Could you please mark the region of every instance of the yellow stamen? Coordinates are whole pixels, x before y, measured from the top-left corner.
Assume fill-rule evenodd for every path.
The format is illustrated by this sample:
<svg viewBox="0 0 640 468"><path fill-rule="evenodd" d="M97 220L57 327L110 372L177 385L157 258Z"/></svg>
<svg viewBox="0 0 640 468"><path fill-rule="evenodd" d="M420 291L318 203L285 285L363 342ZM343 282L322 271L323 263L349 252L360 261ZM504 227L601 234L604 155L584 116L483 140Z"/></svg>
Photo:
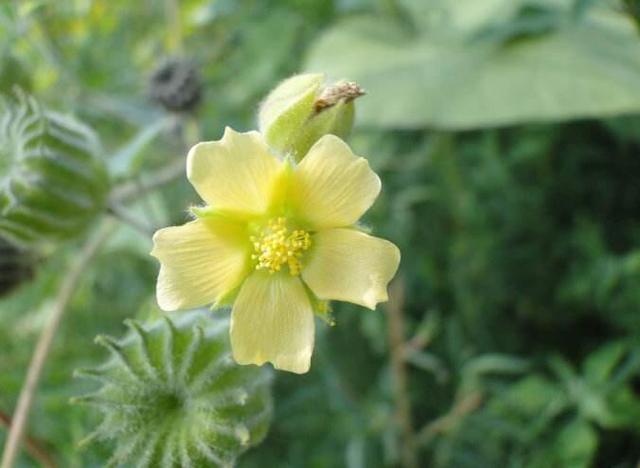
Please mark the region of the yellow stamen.
<svg viewBox="0 0 640 468"><path fill-rule="evenodd" d="M291 275L299 275L301 271L302 265L300 259L305 251L308 250L311 244L311 239L309 233L301 229L290 231L287 226L286 218L280 217L269 221L259 236L252 236L250 239L253 245L255 253L252 255L252 259L257 260L256 269L267 269L271 274L281 270L282 266L286 264Z"/></svg>

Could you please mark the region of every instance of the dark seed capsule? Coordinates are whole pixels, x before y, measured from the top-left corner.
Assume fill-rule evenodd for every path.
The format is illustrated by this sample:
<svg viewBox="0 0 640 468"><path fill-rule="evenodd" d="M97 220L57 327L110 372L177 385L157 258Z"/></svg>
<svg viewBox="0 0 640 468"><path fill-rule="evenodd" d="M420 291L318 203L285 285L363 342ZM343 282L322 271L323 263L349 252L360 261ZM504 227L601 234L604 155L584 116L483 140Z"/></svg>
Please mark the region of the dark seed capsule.
<svg viewBox="0 0 640 468"><path fill-rule="evenodd" d="M194 63L187 59L178 57L173 57L164 60L153 72L150 77L149 88L149 92L153 100L162 106L167 110L174 112L189 112L194 110L201 101L202 87L200 75Z"/></svg>

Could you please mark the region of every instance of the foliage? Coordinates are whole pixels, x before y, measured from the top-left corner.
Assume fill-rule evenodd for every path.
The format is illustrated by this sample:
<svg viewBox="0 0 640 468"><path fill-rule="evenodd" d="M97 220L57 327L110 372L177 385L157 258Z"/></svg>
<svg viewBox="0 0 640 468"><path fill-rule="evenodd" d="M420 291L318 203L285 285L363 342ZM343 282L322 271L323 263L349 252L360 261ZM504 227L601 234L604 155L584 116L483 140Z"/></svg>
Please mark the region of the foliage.
<svg viewBox="0 0 640 468"><path fill-rule="evenodd" d="M367 156L383 181L383 194L366 218L379 235L400 245L406 343L390 343L388 317L398 302L373 312L348 304L334 307L335 327L321 325L311 371L303 377L278 373L274 380L274 421L264 441L240 457L238 466L370 467L399 465L405 451L413 451L420 467L634 467L640 458L640 317L640 189L638 185L640 49L635 2L570 0L336 0L328 1L186 0L180 3L178 29L164 2L87 1L61 2L42 0L0 4L0 92L11 96L13 83L34 94L45 107L74 115L101 136L100 157L109 169L111 187L145 187L168 167L182 164L188 146L198 140L219 139L226 124L240 130L256 128L255 111L273 86L295 72L312 71L358 82L368 94L357 100L354 131L350 140L356 154ZM29 433L65 468L101 466L113 455L108 445L76 446L98 423L98 414L89 407L69 405L67 399L95 388L83 380L70 379L74 368L95 366L105 355L90 343L96 334L123 335L125 318L154 322L160 317L153 295L158 266L148 254L152 243L143 229L182 223L196 198L182 174L156 189L118 200L141 226L122 223L82 277L51 352L32 413ZM95 222L84 221L77 233L47 250L32 279L0 301L0 411L11 413L35 342L46 321L66 268ZM201 106L192 114L167 112L151 101L148 80L166 56L184 55L199 68L203 90ZM391 359L399 349L406 363L407 385L403 391ZM397 409L408 401L414 439L408 442ZM11 166L0 148L1 181ZM25 453L18 466L37 466Z"/></svg>
<svg viewBox="0 0 640 468"><path fill-rule="evenodd" d="M542 2L530 0L478 2L475 12L471 1L453 2L407 1L409 28L402 22L376 16L350 18L329 29L312 48L310 69L323 70L333 76L349 76L381 99L364 101L362 123L389 129L432 127L464 129L533 121L556 121L637 111L640 105L640 47L630 18L604 5L577 12L568 1ZM441 10L437 17L432 10Z"/></svg>

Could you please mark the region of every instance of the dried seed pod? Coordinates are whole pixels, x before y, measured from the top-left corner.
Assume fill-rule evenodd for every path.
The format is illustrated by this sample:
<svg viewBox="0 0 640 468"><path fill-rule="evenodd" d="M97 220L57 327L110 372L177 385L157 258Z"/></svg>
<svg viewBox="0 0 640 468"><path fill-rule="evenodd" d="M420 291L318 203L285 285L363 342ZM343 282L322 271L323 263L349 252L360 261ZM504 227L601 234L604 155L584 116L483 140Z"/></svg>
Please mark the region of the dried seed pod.
<svg viewBox="0 0 640 468"><path fill-rule="evenodd" d="M168 110L174 112L189 112L194 110L200 102L202 94L202 87L200 75L194 63L187 59L178 57L171 57L163 61L152 73L149 82L149 92L153 100Z"/></svg>
<svg viewBox="0 0 640 468"><path fill-rule="evenodd" d="M366 94L362 88L355 82L351 81L342 81L324 89L314 102L314 106L316 113L318 113L343 101L347 103Z"/></svg>
<svg viewBox="0 0 640 468"><path fill-rule="evenodd" d="M19 244L25 245L59 241L79 235L103 209L109 185L108 176L104 163L99 157L100 147L96 136L88 127L68 117L43 108L32 98L19 91L15 99L7 98L0 99L0 234Z"/></svg>
<svg viewBox="0 0 640 468"><path fill-rule="evenodd" d="M18 247L0 236L0 297L7 295L24 282L29 280L33 277L35 258L28 252Z"/></svg>
<svg viewBox="0 0 640 468"><path fill-rule="evenodd" d="M103 423L86 440L106 440L116 444L109 466L175 467L230 466L243 451L261 441L269 426L272 411L270 371L262 368L236 365L231 357L227 321L213 321L202 312L191 312L173 321L165 318L146 328L134 321L126 322L131 331L121 340L99 335L96 341L111 351L112 359L98 369L78 371L78 375L96 378L104 384L97 393L74 399L78 402L96 405L104 415Z"/></svg>

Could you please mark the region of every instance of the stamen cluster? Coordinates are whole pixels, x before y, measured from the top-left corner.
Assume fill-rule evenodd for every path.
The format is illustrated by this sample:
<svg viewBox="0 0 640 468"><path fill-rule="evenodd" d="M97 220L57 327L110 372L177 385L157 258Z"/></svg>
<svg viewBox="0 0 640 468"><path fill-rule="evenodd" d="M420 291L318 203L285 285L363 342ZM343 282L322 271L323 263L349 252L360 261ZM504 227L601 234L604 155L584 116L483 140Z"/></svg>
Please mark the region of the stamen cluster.
<svg viewBox="0 0 640 468"><path fill-rule="evenodd" d="M267 269L271 274L280 271L283 265L288 264L290 274L295 276L300 274L302 266L301 259L303 253L309 249L311 245L311 238L308 232L300 229L290 231L287 226L287 220L283 216L270 220L259 236L252 236L250 239L253 244L254 253L251 258L257 261L256 270Z"/></svg>

